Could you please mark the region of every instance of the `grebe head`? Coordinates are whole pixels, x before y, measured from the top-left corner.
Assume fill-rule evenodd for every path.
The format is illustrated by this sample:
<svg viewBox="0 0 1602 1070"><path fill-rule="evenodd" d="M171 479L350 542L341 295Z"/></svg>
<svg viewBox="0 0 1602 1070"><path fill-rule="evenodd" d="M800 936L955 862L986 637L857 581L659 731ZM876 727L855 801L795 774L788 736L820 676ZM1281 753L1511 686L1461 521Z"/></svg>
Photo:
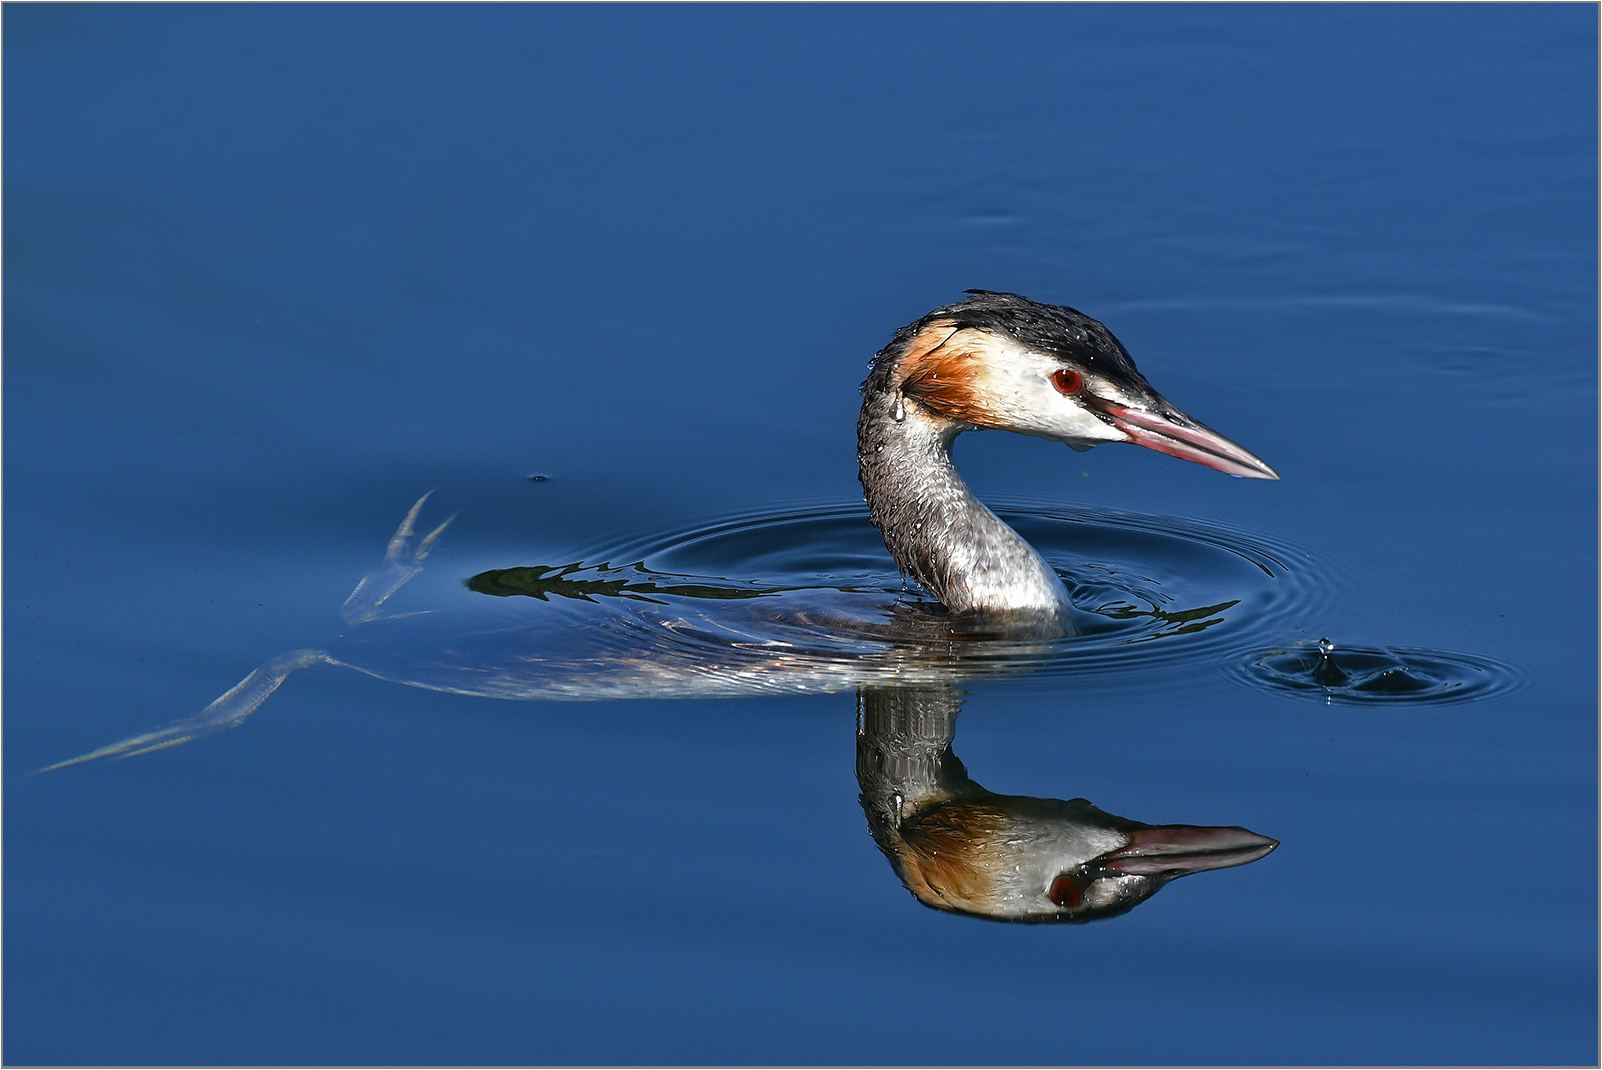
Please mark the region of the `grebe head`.
<svg viewBox="0 0 1602 1070"><path fill-rule="evenodd" d="M899 827L894 860L905 884L926 906L1003 921L1076 923L1097 920L1128 912L1173 880L1189 874L1247 864L1272 852L1279 842L1238 827L1152 826L1107 814L1084 799L1060 800L983 793L977 800L940 802L913 815Z"/></svg>
<svg viewBox="0 0 1602 1070"><path fill-rule="evenodd" d="M996 428L1063 442L1081 451L1103 442L1130 442L1239 477L1278 479L1278 474L1261 459L1177 409L1150 386L1118 340L1099 322L1071 308L1044 304L1015 294L970 289L971 299L936 309L902 330L876 358L863 391L894 391L930 415L952 421L955 428Z"/></svg>

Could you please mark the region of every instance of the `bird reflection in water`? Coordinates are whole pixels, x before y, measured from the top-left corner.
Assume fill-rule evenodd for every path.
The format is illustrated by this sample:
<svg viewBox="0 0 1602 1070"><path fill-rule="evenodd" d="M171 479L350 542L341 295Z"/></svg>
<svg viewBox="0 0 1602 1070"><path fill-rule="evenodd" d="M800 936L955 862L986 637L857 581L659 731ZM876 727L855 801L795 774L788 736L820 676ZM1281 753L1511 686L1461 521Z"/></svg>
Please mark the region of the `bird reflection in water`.
<svg viewBox="0 0 1602 1070"><path fill-rule="evenodd" d="M936 687L865 689L858 693L857 776L871 834L906 887L925 905L945 911L1001 921L1082 923L1121 915L1148 899L1171 880L1193 873L1248 864L1274 851L1279 842L1239 827L1155 826L1107 814L1084 799L1063 800L995 794L975 783L951 749L962 698L954 688Z"/></svg>

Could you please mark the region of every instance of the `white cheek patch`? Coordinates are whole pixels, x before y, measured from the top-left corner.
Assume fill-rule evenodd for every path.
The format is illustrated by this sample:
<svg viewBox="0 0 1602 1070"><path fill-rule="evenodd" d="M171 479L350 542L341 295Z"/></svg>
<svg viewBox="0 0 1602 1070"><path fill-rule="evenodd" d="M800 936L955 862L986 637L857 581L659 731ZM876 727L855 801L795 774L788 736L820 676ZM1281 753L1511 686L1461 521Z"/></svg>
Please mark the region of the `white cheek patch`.
<svg viewBox="0 0 1602 1070"><path fill-rule="evenodd" d="M995 415L995 426L1036 437L1083 443L1085 449L1098 442L1129 442L1129 436L1088 410L1077 396L1062 394L1053 384L1051 376L1063 366L1055 358L1037 353L1007 339L991 338L980 373L975 377L974 388L986 410Z"/></svg>

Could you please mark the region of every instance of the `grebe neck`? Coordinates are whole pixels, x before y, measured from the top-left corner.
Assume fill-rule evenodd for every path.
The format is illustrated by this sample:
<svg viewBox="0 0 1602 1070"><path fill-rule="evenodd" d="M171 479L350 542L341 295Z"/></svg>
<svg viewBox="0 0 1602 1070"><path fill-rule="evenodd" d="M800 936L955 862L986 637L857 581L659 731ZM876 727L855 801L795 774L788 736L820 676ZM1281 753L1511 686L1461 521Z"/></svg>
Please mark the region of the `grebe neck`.
<svg viewBox="0 0 1602 1070"><path fill-rule="evenodd" d="M866 392L858 424L859 475L872 520L900 568L954 613L1062 620L1072 607L1062 582L1034 549L974 496L952 464L951 448L956 436L972 426L937 414L892 387Z"/></svg>

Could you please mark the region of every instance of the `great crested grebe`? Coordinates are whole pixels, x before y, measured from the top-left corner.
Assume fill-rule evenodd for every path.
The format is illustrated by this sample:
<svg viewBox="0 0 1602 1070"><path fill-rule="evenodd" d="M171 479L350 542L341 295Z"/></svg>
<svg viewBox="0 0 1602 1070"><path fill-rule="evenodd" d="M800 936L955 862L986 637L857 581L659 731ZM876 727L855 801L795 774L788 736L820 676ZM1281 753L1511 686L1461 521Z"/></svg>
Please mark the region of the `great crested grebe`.
<svg viewBox="0 0 1602 1070"><path fill-rule="evenodd" d="M1026 541L973 496L952 465L951 444L962 431L993 427L1060 441L1082 451L1102 442L1132 442L1238 476L1278 479L1268 464L1175 409L1149 386L1119 342L1102 324L1074 310L1011 294L974 290L970 299L935 310L900 330L872 362L858 424L860 477L871 518L896 564L951 612L897 598L889 588L825 583L789 587L651 572L642 565L492 568L465 581L469 590L502 598L418 612L384 614L383 604L412 578L450 520L419 539L415 526L427 495L408 512L378 569L361 581L342 609L349 631L320 649L300 650L269 660L199 714L51 767L157 749L242 723L292 672L316 664L343 665L384 679L462 694L529 701L836 692L856 688L951 683L989 672L1027 671L1062 652L1055 641L1080 634L1063 580ZM1197 631L1235 601L1216 597L1184 613L1152 612L1143 616L1179 623L1172 635ZM1103 614L1098 624L1137 619L1139 612ZM1124 590L1113 599L1143 598Z"/></svg>
<svg viewBox="0 0 1602 1070"><path fill-rule="evenodd" d="M971 299L938 308L900 330L872 362L858 424L859 476L872 518L897 564L953 613L1022 618L1056 618L1072 608L1061 579L1023 539L973 496L951 462L951 444L964 431L995 428L1062 442L1081 452L1104 442L1131 442L1240 477L1278 479L1278 474L1261 459L1179 411L1149 385L1119 341L1101 323L1075 310L999 291L969 290Z"/></svg>

